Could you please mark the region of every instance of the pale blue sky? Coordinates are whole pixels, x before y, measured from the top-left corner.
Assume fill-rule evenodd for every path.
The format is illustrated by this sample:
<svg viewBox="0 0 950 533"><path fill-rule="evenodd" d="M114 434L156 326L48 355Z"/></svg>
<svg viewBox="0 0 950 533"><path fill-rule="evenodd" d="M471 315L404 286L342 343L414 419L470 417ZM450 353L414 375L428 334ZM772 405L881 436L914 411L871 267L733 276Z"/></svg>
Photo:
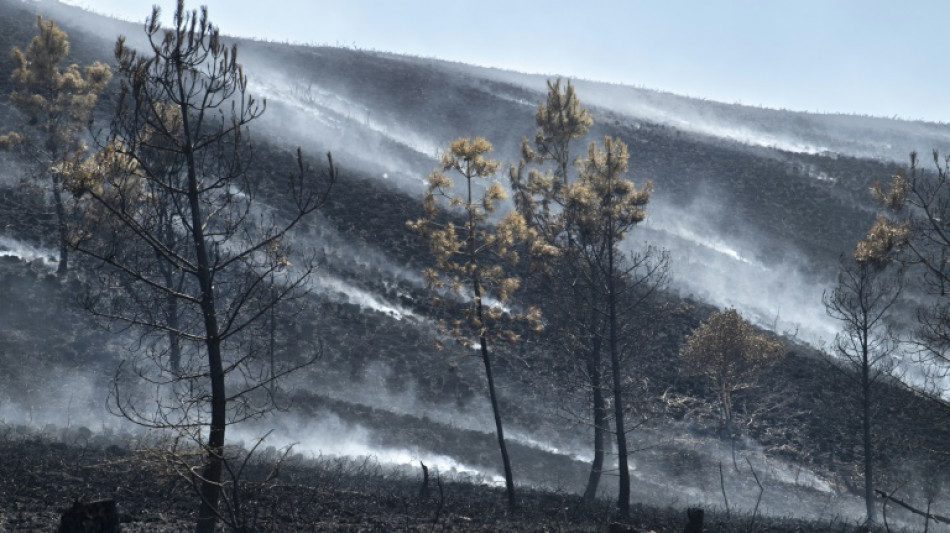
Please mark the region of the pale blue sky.
<svg viewBox="0 0 950 533"><path fill-rule="evenodd" d="M185 3L188 9L207 4L211 20L227 34L301 43L338 45L421 55L535 73L554 74L623 83L722 101L809 111L858 113L950 122L950 75L946 65L950 48L950 2L939 0L896 1L868 0L596 0L566 1L472 0L465 1L429 0L205 0ZM68 0L75 4L131 20L143 20L155 3L163 7L163 20L170 20L174 0Z"/></svg>

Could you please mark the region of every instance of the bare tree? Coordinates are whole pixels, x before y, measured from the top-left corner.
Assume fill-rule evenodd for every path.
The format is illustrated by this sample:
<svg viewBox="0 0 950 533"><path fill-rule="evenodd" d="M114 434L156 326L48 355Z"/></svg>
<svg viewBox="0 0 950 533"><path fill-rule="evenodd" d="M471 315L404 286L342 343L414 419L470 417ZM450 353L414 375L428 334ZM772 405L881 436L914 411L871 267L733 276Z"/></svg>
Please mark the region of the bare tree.
<svg viewBox="0 0 950 533"><path fill-rule="evenodd" d="M128 48L120 36L115 48L121 85L116 111L102 149L72 172L67 187L82 203L84 220L74 233L74 247L95 261L98 290L90 294L86 305L100 317L121 322L142 334L131 359L117 373L112 405L126 418L145 426L171 430L201 445L203 460L189 470L200 500L196 532L212 532L222 513L219 505L223 484L225 432L228 425L262 415L272 404L268 384L313 360L314 354L288 358L276 366L266 358L267 315L278 306L300 300L314 265L311 259L293 253L291 231L323 203L336 176L331 159L323 180L312 179L298 149L296 170L283 182L251 173L253 154L248 127L265 109L247 93L246 79L237 60L237 47L225 48L204 9L187 13L179 0L170 29L161 27L157 7L144 24L150 47L143 55ZM158 391L145 402L123 380L127 369ZM255 200L263 186L282 189L280 209L270 208Z"/></svg>
<svg viewBox="0 0 950 533"><path fill-rule="evenodd" d="M950 158L942 156L935 150L932 155L933 169L927 170L920 167L917 154L912 152L907 170L896 173L886 185L876 181L871 193L884 209L879 215L865 237L858 243L855 256L858 261L881 263L889 261L899 263L905 272L918 274L905 277L907 291L914 293L917 311L916 327L910 340L921 364L918 368L932 378L928 397L946 409L950 409L950 404L944 398L943 378L950 374L950 275Z"/></svg>
<svg viewBox="0 0 950 533"><path fill-rule="evenodd" d="M842 323L843 331L837 335L834 344L835 352L856 371L843 373L853 381L859 392L862 427L862 444L864 460L865 497L868 524L875 523L874 504L873 471L872 408L874 386L882 376L888 375L893 366L891 358L896 347L896 342L886 322L901 293L901 272L893 272L895 265L884 262L843 258L840 263L836 287L829 293L824 294L823 299L828 315Z"/></svg>

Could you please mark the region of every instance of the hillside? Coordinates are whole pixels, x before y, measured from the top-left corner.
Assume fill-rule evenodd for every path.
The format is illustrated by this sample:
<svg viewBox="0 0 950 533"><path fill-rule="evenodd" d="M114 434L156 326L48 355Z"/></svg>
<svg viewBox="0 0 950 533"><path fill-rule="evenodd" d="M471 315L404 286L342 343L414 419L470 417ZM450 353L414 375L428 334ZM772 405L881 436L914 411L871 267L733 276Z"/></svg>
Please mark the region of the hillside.
<svg viewBox="0 0 950 533"><path fill-rule="evenodd" d="M868 187L904 166L903 151L939 148L950 139L947 126L867 117L804 114L715 103L637 89L579 81L576 90L595 118L589 140L615 135L630 146L630 175L637 183L654 182L647 220L629 238L631 250L651 243L671 251L672 280L655 307L631 320L627 330L643 332L623 364L632 419L634 499L660 518L637 527L665 529L690 505L722 510L725 491L733 510L806 520L818 531L827 523L854 524L861 513L859 426L847 373L818 349L831 340L839 327L825 315L820 296L832 283L838 256L849 251L875 218ZM458 350L436 350L436 315L420 273L429 251L404 222L419 216L425 176L436 166L439 152L455 137L481 135L493 141L498 159L515 163L521 138L533 135L535 110L547 90L541 78L432 60L339 48L317 48L241 40L238 45L251 92L267 99L267 112L252 126L254 171L267 203L279 213L286 199L270 187L292 170L297 145L315 167L330 150L341 174L326 205L291 237L302 255L313 253L319 266L299 314L280 317L279 347L286 358L316 352L318 360L271 391L285 409L228 433L248 446L271 429L266 446L295 446L294 474L315 500L343 492L348 525L371 519L354 511L370 505L385 507L383 530L405 518L423 530L421 517L440 513L466 531L465 519L501 508L501 494L460 485L452 493L478 492L472 505L456 499L445 510L433 500L411 501L421 461L445 474L498 485L500 467L480 360ZM97 482L65 484L78 496L124 498L109 486L105 437L87 466L73 447L18 440L38 428L53 440L79 425L96 435L132 432L132 427L108 413L115 369L136 345L133 332L107 332L84 311L82 297L95 272L82 258L68 278L54 275L55 223L43 188L25 179L32 171L29 163L0 152L0 425L11 440L43 449L36 465L79 463ZM518 484L574 496L582 492L592 457L590 420L573 415L585 409L584 394L556 383L551 342L542 335L498 358L498 379ZM733 305L759 326L785 335L791 352L753 387L736 392L735 405L742 438L730 442L719 430L716 397L703 379L690 375L677 355L684 338L714 310ZM924 508L928 484L946 473L947 413L895 381L880 394L876 454L881 486ZM140 44L141 28L54 3L0 0L0 51L27 44L34 33L35 13L50 13L69 34L72 62L108 61L118 32ZM517 527L594 530L606 523L604 507L582 508L575 497L537 493L526 497L533 512ZM310 480L303 458L374 456L381 464L399 464L409 479ZM13 129L23 120L9 103L11 58L0 53L0 124ZM95 125L105 128L115 104L115 83L96 105ZM578 511L541 526L548 505ZM892 520L913 530L919 519L891 508ZM606 476L600 496L613 496L615 477ZM934 509L947 509L947 495L935 499ZM50 507L66 507L60 491Z"/></svg>

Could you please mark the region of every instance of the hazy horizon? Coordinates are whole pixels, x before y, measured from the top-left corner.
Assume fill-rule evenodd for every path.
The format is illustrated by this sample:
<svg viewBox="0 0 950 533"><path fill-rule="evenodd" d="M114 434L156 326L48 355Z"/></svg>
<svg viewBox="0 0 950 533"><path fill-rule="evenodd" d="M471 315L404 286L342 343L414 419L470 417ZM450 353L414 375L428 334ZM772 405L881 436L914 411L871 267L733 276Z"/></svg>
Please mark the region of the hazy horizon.
<svg viewBox="0 0 950 533"><path fill-rule="evenodd" d="M932 0L902 3L844 1L756 2L733 0L714 4L686 1L657 3L598 0L584 4L582 12L572 3L505 3L495 0L483 1L476 7L423 0L380 5L362 0L343 4L325 1L275 0L262 9L262 4L248 0L186 2L187 10L208 4L211 21L228 35L304 44L340 46L422 56L542 75L556 75L629 85L715 101L806 112L856 114L950 123L950 102L941 95L950 75L935 66L941 64L940 13L948 6ZM144 21L154 2L163 9L163 21L169 23L174 1L66 0L70 4L131 21ZM295 17L281 16L291 10Z"/></svg>

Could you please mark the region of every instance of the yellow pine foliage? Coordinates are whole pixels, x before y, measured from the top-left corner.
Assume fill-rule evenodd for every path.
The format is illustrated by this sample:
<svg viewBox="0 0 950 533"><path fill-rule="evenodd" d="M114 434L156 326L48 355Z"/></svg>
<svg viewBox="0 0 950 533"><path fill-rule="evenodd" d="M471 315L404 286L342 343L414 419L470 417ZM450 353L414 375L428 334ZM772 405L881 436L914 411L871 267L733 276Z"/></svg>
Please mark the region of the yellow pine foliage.
<svg viewBox="0 0 950 533"><path fill-rule="evenodd" d="M539 238L547 242L530 243L529 247L538 257L537 265L543 268L548 259L555 257L559 252L555 243L565 230L565 220L560 214L564 204L563 189L569 182L568 170L571 164L570 142L585 136L594 120L586 108L582 107L572 84L568 81L562 90L561 80L547 81L548 91L546 101L538 106L536 114L536 132L533 145L526 137L522 141L522 161L516 166L511 167L509 174L512 188L515 192L514 202L517 209L526 219ZM524 175L528 163L536 165L552 164L554 168L541 170L532 168Z"/></svg>
<svg viewBox="0 0 950 533"><path fill-rule="evenodd" d="M906 201L909 188L909 183L905 174L899 173L892 176L889 187L885 190L880 181L876 181L871 187L872 196L886 207L891 210L896 212L902 209Z"/></svg>
<svg viewBox="0 0 950 533"><path fill-rule="evenodd" d="M82 148L78 134L96 102L99 95L111 79L111 69L99 61L82 69L76 64L72 64L61 70L59 65L70 52L66 33L49 20L37 17L38 33L24 51L14 46L12 53L15 66L11 77L16 88L10 95L12 104L28 117L40 135L38 148L46 153L46 158L52 160Z"/></svg>
<svg viewBox="0 0 950 533"><path fill-rule="evenodd" d="M734 309L715 312L688 336L680 350L680 355L685 363L684 367L695 374L705 376L715 384L725 419L732 421L731 393L751 385L753 378L760 372L773 364L786 353L784 344L779 340L767 334L760 332Z"/></svg>
<svg viewBox="0 0 950 533"><path fill-rule="evenodd" d="M587 158L578 163L581 168L579 179L568 187L566 192L567 210L579 232L590 237L599 235L606 231L612 232L615 242L623 239L628 229L646 218L646 208L652 192L652 182L648 181L640 189L630 180L622 176L626 173L629 155L626 143L605 135L601 147L592 141L589 146Z"/></svg>
<svg viewBox="0 0 950 533"><path fill-rule="evenodd" d="M895 221L880 213L864 238L857 243L854 253L855 259L859 262L885 262L894 254L901 250L909 237L910 222L906 220Z"/></svg>
<svg viewBox="0 0 950 533"><path fill-rule="evenodd" d="M586 108L582 107L571 82L567 82L563 92L561 88L561 79L557 78L554 82L547 80L548 92L545 103L539 104L536 114L537 131L533 148L525 138L522 143L522 153L525 160L539 164L550 160L558 165L555 171L556 183L566 184L567 180L566 170L570 163L568 149L571 140L582 138L588 131L593 122L592 116Z"/></svg>
<svg viewBox="0 0 950 533"><path fill-rule="evenodd" d="M454 139L441 157L439 168L428 175L428 186L424 194L422 217L406 224L425 238L434 259L435 266L422 270L430 288L448 288L463 298L470 298L471 304L465 312L465 319L442 322L443 331L453 336L460 344L471 345L472 337L489 336L495 339L510 340L517 337L510 329L499 325L507 319L526 319L533 328L540 328L540 313L534 309L520 315L505 308L513 292L519 288L521 280L507 272L506 265L516 265L519 259L516 244L529 241L532 231L518 212L510 212L493 225L488 219L507 195L505 190L494 178L500 167L499 163L489 157L492 147L491 143L482 137ZM456 222L443 220L441 209L456 217ZM488 305L488 297L497 299L500 305ZM490 181L483 187L478 187L481 180ZM475 190L482 188L483 193L477 196ZM459 178L457 184L448 174Z"/></svg>

